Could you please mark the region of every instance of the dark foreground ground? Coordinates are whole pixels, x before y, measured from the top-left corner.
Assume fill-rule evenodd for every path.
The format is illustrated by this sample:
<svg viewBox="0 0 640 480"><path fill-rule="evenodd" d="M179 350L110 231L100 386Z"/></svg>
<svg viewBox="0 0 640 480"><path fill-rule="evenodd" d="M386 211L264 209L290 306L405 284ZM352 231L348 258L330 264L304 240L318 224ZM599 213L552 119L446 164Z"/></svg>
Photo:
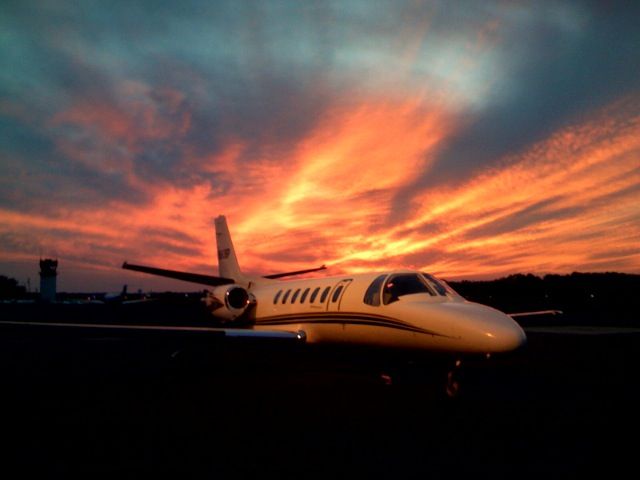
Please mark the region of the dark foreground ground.
<svg viewBox="0 0 640 480"><path fill-rule="evenodd" d="M180 478L261 477L270 474L309 477L380 476L438 478L577 478L589 474L617 478L635 464L640 423L638 374L640 365L640 334L602 336L530 334L528 348L519 356L468 374L465 395L454 403L441 400L433 387L415 384L385 386L374 376L337 359L330 367L292 350L280 356L277 349L245 346L242 359L228 353L169 357L178 340L149 341L139 337L86 337L82 335L28 334L5 329L0 331L1 425L3 478L17 466L19 472L45 474L45 478L73 473L120 478L167 474ZM203 352L198 344L191 352Z"/></svg>

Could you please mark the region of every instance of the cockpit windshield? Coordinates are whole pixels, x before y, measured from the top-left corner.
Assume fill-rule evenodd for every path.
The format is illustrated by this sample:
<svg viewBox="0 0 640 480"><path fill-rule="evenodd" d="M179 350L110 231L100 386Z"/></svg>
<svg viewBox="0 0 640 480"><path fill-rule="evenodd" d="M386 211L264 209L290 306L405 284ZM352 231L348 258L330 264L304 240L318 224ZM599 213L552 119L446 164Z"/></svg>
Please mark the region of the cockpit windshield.
<svg viewBox="0 0 640 480"><path fill-rule="evenodd" d="M425 277L429 284L433 286L439 295L446 296L447 292L446 288L441 282L431 275L423 272L422 275Z"/></svg>
<svg viewBox="0 0 640 480"><path fill-rule="evenodd" d="M462 299L462 296L445 281L441 279L439 279L439 282L442 283L445 288L449 294L456 297L461 297Z"/></svg>
<svg viewBox="0 0 640 480"><path fill-rule="evenodd" d="M445 295L450 294L448 295L459 297L460 295L449 285L444 280L438 279L432 275L422 272L422 274L425 278L436 290L440 295Z"/></svg>
<svg viewBox="0 0 640 480"><path fill-rule="evenodd" d="M396 301L402 296L411 294L426 293L433 297L442 296L460 297L445 281L438 279L431 275L423 272L424 273L412 273L384 274L375 278L366 290L363 300L364 303L373 306L380 306L382 292L382 303L386 305Z"/></svg>
<svg viewBox="0 0 640 480"><path fill-rule="evenodd" d="M377 277L370 285L365 293L364 300L363 298L364 303L373 306L380 306L380 293L381 287L387 275L384 274Z"/></svg>
<svg viewBox="0 0 640 480"><path fill-rule="evenodd" d="M424 293L434 296L436 295L435 293L418 274L397 274L389 277L384 286L383 291L383 302L385 305L398 300L402 296L411 294Z"/></svg>

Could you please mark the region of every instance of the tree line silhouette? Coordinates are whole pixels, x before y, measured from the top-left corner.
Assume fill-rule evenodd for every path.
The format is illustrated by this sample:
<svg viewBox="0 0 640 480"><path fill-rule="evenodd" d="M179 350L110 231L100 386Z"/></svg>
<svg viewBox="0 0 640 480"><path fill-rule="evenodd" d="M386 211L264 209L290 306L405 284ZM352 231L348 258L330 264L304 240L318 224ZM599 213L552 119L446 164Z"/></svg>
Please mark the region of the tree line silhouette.
<svg viewBox="0 0 640 480"><path fill-rule="evenodd" d="M517 274L493 280L481 281L450 281L451 286L468 300L486 304L508 313L524 311L553 309L564 311L565 318L580 317L582 322L592 320L620 323L633 323L640 324L640 275L613 272L595 273L585 273L575 272L567 275L549 274L541 277L531 274Z"/></svg>
<svg viewBox="0 0 640 480"><path fill-rule="evenodd" d="M613 272L597 273L583 273L575 272L567 275L549 274L541 277L531 274L516 274L492 280L479 281L475 280L452 281L447 282L467 300L486 304L508 313L537 310L560 310L564 312L562 323L578 317L581 324L589 321L622 323L640 325L640 275ZM0 300L15 299L36 298L36 294L30 293L15 279L0 275Z"/></svg>

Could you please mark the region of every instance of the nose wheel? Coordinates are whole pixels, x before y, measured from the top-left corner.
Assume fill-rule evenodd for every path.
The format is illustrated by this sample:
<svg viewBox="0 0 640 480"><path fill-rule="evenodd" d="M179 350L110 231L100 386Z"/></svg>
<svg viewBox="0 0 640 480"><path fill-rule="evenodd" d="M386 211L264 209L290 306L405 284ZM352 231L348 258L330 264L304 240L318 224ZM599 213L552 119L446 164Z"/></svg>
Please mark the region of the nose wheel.
<svg viewBox="0 0 640 480"><path fill-rule="evenodd" d="M456 398L460 395L461 385L461 369L462 361L457 359L451 369L447 373L447 378L446 383L445 392L448 398Z"/></svg>

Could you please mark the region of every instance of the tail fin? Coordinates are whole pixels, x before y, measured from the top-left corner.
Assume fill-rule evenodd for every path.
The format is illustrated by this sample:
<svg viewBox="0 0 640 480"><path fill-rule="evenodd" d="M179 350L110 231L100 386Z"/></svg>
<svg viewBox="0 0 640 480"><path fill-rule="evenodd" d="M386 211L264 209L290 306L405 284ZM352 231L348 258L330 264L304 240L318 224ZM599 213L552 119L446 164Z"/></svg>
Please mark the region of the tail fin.
<svg viewBox="0 0 640 480"><path fill-rule="evenodd" d="M218 258L219 274L221 277L230 278L237 282L242 282L245 278L240 269L225 217L221 215L215 219L215 224Z"/></svg>

